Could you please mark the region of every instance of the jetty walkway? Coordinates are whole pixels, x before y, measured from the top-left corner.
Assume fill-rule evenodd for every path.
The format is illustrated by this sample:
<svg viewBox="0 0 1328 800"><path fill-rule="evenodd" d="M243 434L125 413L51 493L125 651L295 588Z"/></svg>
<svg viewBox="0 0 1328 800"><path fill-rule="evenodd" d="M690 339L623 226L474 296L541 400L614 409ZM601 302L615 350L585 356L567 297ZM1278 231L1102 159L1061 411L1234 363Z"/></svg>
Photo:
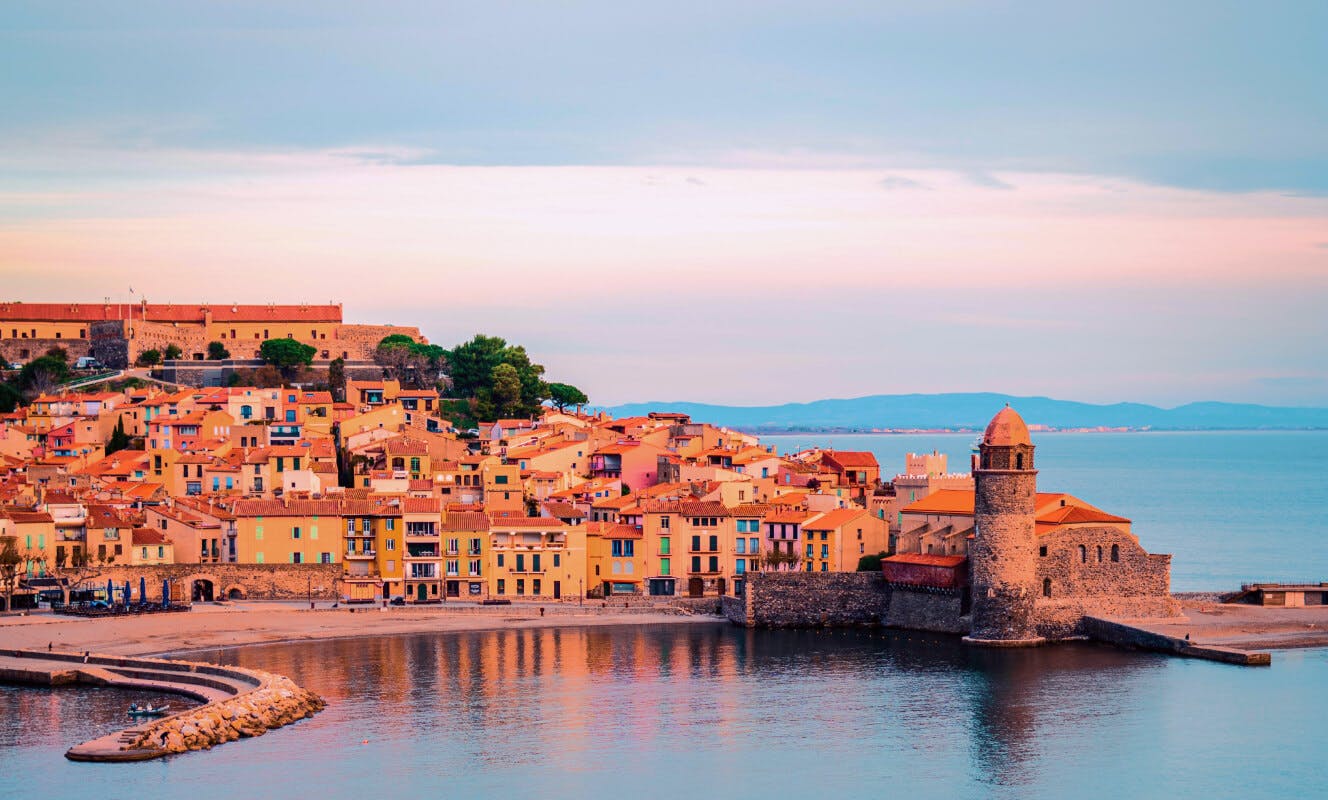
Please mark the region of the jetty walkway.
<svg viewBox="0 0 1328 800"><path fill-rule="evenodd" d="M87 655L31 650L0 649L0 682L48 686L89 685L129 688L186 696L203 704L166 717L144 720L121 731L74 746L65 754L70 760L110 762L146 760L189 750L202 749L246 736L254 736L316 713L325 705L320 697L297 686L286 677L260 671L193 662L135 657Z"/></svg>

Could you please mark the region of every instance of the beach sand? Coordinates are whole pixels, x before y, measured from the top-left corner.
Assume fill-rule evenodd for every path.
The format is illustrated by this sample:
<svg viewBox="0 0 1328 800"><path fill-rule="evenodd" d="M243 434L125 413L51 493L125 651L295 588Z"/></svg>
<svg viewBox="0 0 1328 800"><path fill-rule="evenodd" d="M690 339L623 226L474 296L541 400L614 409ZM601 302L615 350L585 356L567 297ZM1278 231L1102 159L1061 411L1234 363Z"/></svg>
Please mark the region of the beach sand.
<svg viewBox="0 0 1328 800"><path fill-rule="evenodd" d="M1182 604L1183 617L1173 620L1128 621L1131 626L1181 639L1189 633L1192 643L1250 650L1263 650L1328 646L1328 606L1314 606L1299 608L1270 607L1186 600Z"/></svg>
<svg viewBox="0 0 1328 800"><path fill-rule="evenodd" d="M540 615L540 606L532 604L490 607L366 607L310 610L302 605L253 601L221 605L199 604L191 612L94 619L39 613L23 616L0 617L0 647L45 650L50 645L55 651L129 655L149 655L197 649L261 643L418 633L554 627L658 624L727 624L721 618L705 615L681 615L658 612L547 604L545 617Z"/></svg>

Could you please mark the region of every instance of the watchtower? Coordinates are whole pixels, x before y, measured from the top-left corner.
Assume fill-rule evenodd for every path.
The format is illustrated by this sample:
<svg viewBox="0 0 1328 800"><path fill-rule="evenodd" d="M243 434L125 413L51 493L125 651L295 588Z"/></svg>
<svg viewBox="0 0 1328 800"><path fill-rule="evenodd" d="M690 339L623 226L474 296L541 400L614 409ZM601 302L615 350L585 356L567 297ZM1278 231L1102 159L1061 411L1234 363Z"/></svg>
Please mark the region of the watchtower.
<svg viewBox="0 0 1328 800"><path fill-rule="evenodd" d="M1033 447L1027 427L1020 415L1007 405L991 420L984 433L973 472L975 481L974 540L969 549L972 601L972 629L965 641L972 644L1009 647L1037 645L1043 641L1037 634L1034 608L1037 595L1037 562L1035 521L1036 475Z"/></svg>

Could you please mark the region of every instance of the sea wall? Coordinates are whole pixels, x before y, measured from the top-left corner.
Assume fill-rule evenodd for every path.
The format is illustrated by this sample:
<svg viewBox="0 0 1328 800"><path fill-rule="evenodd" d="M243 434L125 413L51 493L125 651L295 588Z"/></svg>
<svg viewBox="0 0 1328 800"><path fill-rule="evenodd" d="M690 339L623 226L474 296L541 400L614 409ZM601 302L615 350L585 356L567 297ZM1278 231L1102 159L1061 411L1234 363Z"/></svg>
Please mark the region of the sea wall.
<svg viewBox="0 0 1328 800"><path fill-rule="evenodd" d="M1143 650L1246 666L1267 666L1271 664L1271 655L1266 652L1255 652L1225 647L1194 644L1188 641L1134 627L1124 623L1089 616L1083 619L1082 625L1085 635L1094 640L1130 649Z"/></svg>
<svg viewBox="0 0 1328 800"><path fill-rule="evenodd" d="M881 622L888 627L956 634L968 634L971 626L971 617L963 613L963 590L932 590L892 585L890 589L888 609Z"/></svg>
<svg viewBox="0 0 1328 800"><path fill-rule="evenodd" d="M87 580L84 585L104 585L109 579L118 587L128 580L136 597L141 577L146 582L149 599L157 599L160 595L163 580L169 580L174 584L184 584L185 600L195 597L195 584L200 581L208 582L213 599L303 599L309 596L318 600L337 600L342 571L342 564L183 564L104 567L95 578Z"/></svg>
<svg viewBox="0 0 1328 800"><path fill-rule="evenodd" d="M1123 619L1141 619L1175 617L1181 614L1180 602L1169 595L1147 596L1117 596L1101 595L1061 600L1039 600L1035 607L1035 617L1039 636L1049 639L1060 639L1089 635L1085 625L1090 616Z"/></svg>
<svg viewBox="0 0 1328 800"><path fill-rule="evenodd" d="M880 574L875 572L834 573L782 572L757 572L748 574L746 589L746 607L741 615L744 625L762 627L793 627L878 625L889 606L890 590ZM725 615L733 619L739 615L738 610L730 604L724 608Z"/></svg>

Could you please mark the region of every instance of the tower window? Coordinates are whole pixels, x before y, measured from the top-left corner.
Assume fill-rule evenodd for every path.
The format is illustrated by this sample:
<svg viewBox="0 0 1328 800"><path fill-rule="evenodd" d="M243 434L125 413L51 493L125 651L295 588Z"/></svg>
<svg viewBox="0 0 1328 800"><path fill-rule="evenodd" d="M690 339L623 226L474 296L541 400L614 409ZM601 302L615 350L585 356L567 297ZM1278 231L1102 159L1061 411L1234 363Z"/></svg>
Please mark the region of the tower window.
<svg viewBox="0 0 1328 800"><path fill-rule="evenodd" d="M1039 547L1039 557L1046 557L1048 553L1048 549L1046 545L1044 545Z"/></svg>
<svg viewBox="0 0 1328 800"><path fill-rule="evenodd" d="M1099 545L1097 548L1097 560L1100 564L1103 560L1103 548Z"/></svg>
<svg viewBox="0 0 1328 800"><path fill-rule="evenodd" d="M1087 549L1085 545L1080 545L1078 549L1081 557L1081 563L1087 563Z"/></svg>
<svg viewBox="0 0 1328 800"><path fill-rule="evenodd" d="M1043 585L1042 589L1044 597L1050 598L1052 596L1051 587L1051 579L1046 577L1043 581Z"/></svg>
<svg viewBox="0 0 1328 800"><path fill-rule="evenodd" d="M1018 453L1020 454L1016 454L1016 469L1020 470L1024 469L1024 458L1022 453Z"/></svg>
<svg viewBox="0 0 1328 800"><path fill-rule="evenodd" d="M1111 548L1111 562L1119 562L1119 547L1117 544L1113 544Z"/></svg>

